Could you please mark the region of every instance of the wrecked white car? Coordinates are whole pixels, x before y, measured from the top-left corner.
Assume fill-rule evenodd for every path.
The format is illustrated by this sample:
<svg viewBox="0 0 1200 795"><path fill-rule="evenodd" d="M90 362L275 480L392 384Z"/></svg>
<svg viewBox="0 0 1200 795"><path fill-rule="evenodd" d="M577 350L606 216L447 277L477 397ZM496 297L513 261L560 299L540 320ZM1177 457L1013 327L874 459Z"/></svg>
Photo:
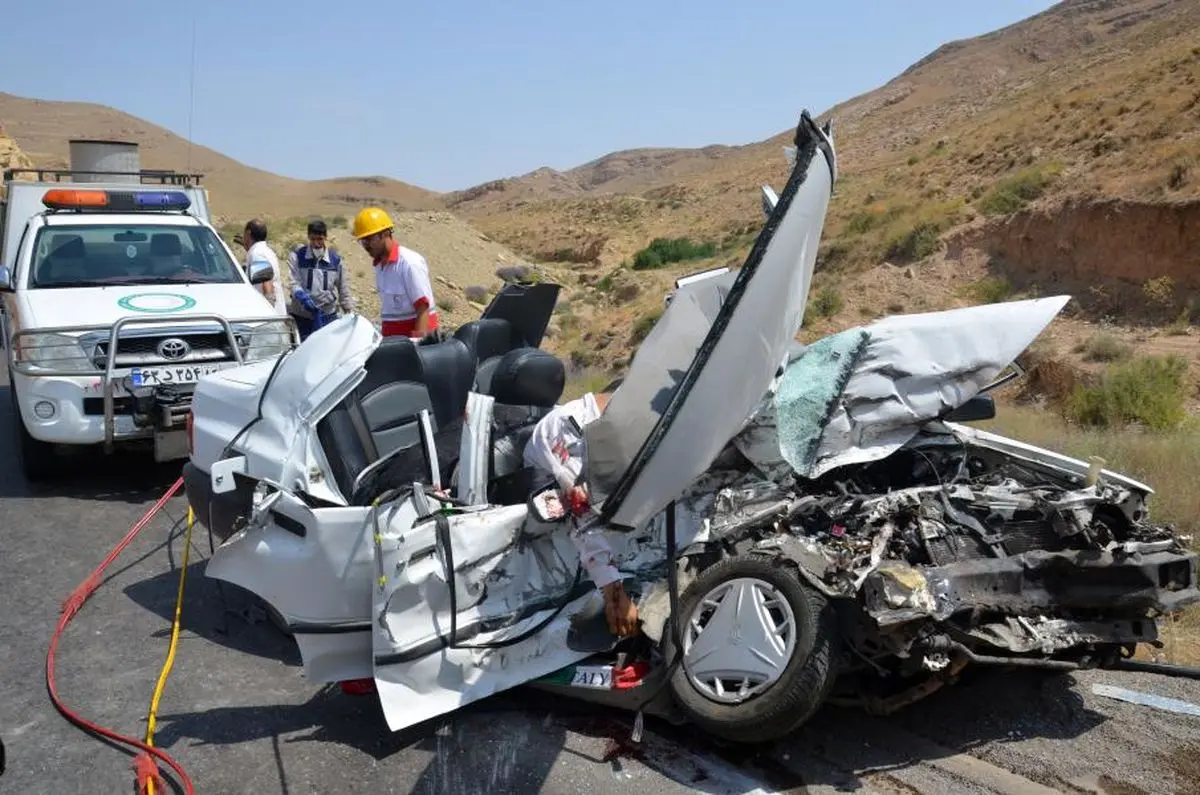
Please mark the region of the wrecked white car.
<svg viewBox="0 0 1200 795"><path fill-rule="evenodd" d="M585 427L592 514L581 520L603 527L642 619L641 634L621 641L589 630L602 607L570 537L572 520L554 521L537 509L538 486L521 460L532 426L561 398L565 367L539 346L559 291L554 284L507 287L482 316L439 343L382 338L364 318L350 316L325 327L283 358L205 376L195 392L186 490L197 515L221 541L205 572L261 596L293 634L312 682L373 679L389 726L397 731L511 687L532 685L683 719L725 738L755 742L782 736L806 720L840 682L882 709L931 691L971 662L1069 668L1104 663L1157 636L1155 616L1198 601L1196 557L1170 529L1151 524L1145 507L1150 488L1113 472L959 424L990 416L995 406L986 392L1065 305L1063 297L890 318L800 347L796 343L836 169L832 137L805 113L798 127L793 171L781 195L768 194L769 219L742 268L681 284L599 420Z"/></svg>

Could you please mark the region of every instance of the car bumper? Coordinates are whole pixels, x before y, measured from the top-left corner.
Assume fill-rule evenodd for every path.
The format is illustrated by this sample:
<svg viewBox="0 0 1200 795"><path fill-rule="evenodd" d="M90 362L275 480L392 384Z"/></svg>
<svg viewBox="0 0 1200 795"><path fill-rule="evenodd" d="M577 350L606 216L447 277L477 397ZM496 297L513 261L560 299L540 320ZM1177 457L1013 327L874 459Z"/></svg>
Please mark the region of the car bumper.
<svg viewBox="0 0 1200 795"><path fill-rule="evenodd" d="M186 498L198 522L208 528L219 541L223 542L241 529L250 516L255 485L253 481L238 475L234 475L236 484L234 490L217 494L213 492L210 474L189 461L184 464L182 473Z"/></svg>
<svg viewBox="0 0 1200 795"><path fill-rule="evenodd" d="M95 378L46 376L32 377L13 372L11 386L17 398L22 423L33 438L46 443L80 445L100 444L105 440L104 418L102 410L98 415L87 410L92 404L103 400L102 380ZM153 436L153 430L135 427L132 416L118 416L114 417L114 438L148 438Z"/></svg>
<svg viewBox="0 0 1200 795"><path fill-rule="evenodd" d="M31 376L13 372L11 387L16 395L22 424L34 439L50 444L82 446L99 445L106 442L104 384L101 377ZM164 412L155 406L153 396L139 421L135 419L137 400L118 384L113 385L112 441L119 443L145 440L154 442L156 449L161 451L160 460L173 460L186 457L186 433L182 419L190 404L191 394L185 390L176 397L169 422Z"/></svg>
<svg viewBox="0 0 1200 795"><path fill-rule="evenodd" d="M1090 550L1086 551L1032 552L1008 557L969 560L938 567L921 569L916 577L897 578L878 571L868 578L863 589L867 610L881 626L898 624L935 613L942 617L976 608L1016 615L1039 612L1086 611L1113 617L1138 617L1150 611L1169 613L1200 602L1197 571L1200 554L1167 551L1127 554Z"/></svg>

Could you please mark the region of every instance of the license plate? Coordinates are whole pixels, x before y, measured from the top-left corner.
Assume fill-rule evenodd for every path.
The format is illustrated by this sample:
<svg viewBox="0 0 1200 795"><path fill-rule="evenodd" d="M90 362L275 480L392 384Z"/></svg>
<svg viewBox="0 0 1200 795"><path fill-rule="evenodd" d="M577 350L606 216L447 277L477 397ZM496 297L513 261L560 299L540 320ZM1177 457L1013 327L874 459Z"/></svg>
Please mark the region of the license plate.
<svg viewBox="0 0 1200 795"><path fill-rule="evenodd" d="M612 688L612 666L577 666L571 683L572 687L583 687L608 690Z"/></svg>
<svg viewBox="0 0 1200 795"><path fill-rule="evenodd" d="M196 383L202 376L219 371L221 366L213 364L204 365L184 365L168 367L140 368L133 369L130 374L131 382L134 388L176 384L189 384Z"/></svg>

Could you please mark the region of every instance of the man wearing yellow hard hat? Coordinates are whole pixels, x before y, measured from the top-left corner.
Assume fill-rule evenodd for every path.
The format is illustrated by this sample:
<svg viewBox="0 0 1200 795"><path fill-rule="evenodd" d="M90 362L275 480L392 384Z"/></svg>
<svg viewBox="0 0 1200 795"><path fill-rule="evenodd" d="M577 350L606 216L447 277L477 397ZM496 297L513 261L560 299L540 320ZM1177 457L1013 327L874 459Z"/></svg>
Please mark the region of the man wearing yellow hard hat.
<svg viewBox="0 0 1200 795"><path fill-rule="evenodd" d="M373 258L376 282L381 301L382 332L384 336L406 336L419 340L438 328L438 315L427 262L418 252L400 245L393 237L393 222L385 211L377 207L368 207L359 212L353 220L352 234Z"/></svg>

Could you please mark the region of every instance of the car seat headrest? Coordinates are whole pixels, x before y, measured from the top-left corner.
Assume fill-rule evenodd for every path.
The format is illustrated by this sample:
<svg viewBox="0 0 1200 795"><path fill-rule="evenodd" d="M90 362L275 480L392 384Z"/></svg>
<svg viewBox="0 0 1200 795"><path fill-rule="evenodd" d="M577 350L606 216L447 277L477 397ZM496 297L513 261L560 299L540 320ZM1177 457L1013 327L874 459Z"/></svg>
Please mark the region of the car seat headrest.
<svg viewBox="0 0 1200 795"><path fill-rule="evenodd" d="M177 256L182 254L182 247L178 236L174 234L164 233L152 235L151 239L150 252L152 256Z"/></svg>
<svg viewBox="0 0 1200 795"><path fill-rule="evenodd" d="M555 356L541 349L525 347L505 353L498 362L492 377L490 391L496 402L500 404L524 406L553 407L559 399L565 387L565 365Z"/></svg>

